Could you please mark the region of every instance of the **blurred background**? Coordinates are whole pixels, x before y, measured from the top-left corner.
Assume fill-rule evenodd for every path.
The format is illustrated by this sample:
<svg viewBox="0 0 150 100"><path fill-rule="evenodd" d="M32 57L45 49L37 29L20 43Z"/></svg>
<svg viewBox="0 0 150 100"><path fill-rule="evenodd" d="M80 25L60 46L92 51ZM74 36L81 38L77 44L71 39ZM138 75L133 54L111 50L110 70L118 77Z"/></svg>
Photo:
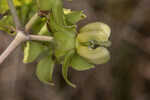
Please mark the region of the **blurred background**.
<svg viewBox="0 0 150 100"><path fill-rule="evenodd" d="M21 47L18 47L7 59L0 67L0 100L150 100L150 0L73 0L73 2L65 2L64 4L66 8L71 8L74 10L84 10L87 16L88 16L86 20L80 22L78 27L80 27L90 22L99 21L103 22L107 24L111 27L112 33L111 37L112 45L109 49L111 53L111 60L107 64L99 65L94 69L86 71L80 72L70 69L69 72L69 76L70 80L77 85L77 89L72 88L65 83L61 75L61 67L58 65L56 66L54 74L54 79L56 84L57 85L53 87L42 83L36 78L35 73L36 63L27 64L23 64L22 61L23 53ZM0 31L0 52L4 51L5 49L13 39L12 37Z"/></svg>

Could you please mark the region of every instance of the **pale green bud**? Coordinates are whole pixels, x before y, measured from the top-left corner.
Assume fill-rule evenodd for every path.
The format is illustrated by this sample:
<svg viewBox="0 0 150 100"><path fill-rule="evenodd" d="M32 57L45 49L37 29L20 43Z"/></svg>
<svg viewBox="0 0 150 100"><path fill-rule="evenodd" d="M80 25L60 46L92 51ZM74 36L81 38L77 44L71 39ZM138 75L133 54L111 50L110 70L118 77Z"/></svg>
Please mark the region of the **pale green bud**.
<svg viewBox="0 0 150 100"><path fill-rule="evenodd" d="M109 47L111 43L110 43L109 39L110 35L110 31L111 33L109 26L100 22L95 22L97 23L91 23L87 25L82 28L81 28L80 32L77 37L76 41L76 45L77 53L81 56L88 60L90 62L94 64L102 64L107 62L110 58L110 54L107 48L108 47Z"/></svg>

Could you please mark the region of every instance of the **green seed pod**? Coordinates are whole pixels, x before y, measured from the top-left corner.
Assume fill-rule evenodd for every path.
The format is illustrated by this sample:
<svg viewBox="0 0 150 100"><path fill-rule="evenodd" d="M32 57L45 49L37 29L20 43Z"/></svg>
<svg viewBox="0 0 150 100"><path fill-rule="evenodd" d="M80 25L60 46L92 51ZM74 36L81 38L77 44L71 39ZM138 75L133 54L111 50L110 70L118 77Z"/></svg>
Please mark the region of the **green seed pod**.
<svg viewBox="0 0 150 100"><path fill-rule="evenodd" d="M101 22L93 22L95 23L91 23L86 25L80 29L80 33L84 32L95 31L100 31L101 33L101 37L102 35L104 39L108 39L110 36L111 31L109 26L108 25Z"/></svg>
<svg viewBox="0 0 150 100"><path fill-rule="evenodd" d="M110 45L110 41L108 40L110 35L110 28L105 24L98 22L94 23L92 23L87 25L82 28L81 28L80 32L77 37L76 40L76 45L77 53L81 56L86 59L91 63L96 64L103 64L107 62L110 58L110 54L106 47L109 47Z"/></svg>

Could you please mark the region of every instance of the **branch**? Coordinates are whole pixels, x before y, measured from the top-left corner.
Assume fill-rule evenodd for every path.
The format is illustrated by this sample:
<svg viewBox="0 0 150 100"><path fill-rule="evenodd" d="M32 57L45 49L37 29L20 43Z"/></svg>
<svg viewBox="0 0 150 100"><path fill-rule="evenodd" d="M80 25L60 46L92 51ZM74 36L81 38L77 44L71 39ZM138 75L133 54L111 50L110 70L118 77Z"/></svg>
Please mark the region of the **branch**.
<svg viewBox="0 0 150 100"><path fill-rule="evenodd" d="M35 35L29 35L29 40L44 41L48 41L49 42L53 40L53 37L47 36Z"/></svg>
<svg viewBox="0 0 150 100"><path fill-rule="evenodd" d="M40 15L39 17L37 12L36 14L32 16L32 17L29 21L25 26L25 32L29 32L29 31L35 23L40 17Z"/></svg>
<svg viewBox="0 0 150 100"><path fill-rule="evenodd" d="M0 56L0 64L13 52L11 51L15 51L13 50L23 42L27 40L26 36L21 32L19 32L15 38L8 47Z"/></svg>
<svg viewBox="0 0 150 100"><path fill-rule="evenodd" d="M15 49L16 48L23 42L30 40L43 41L48 41L49 42L53 40L53 37L47 36L33 35L25 35L24 32L20 31L19 30L15 38L8 47L0 56L0 64L3 63L3 62Z"/></svg>
<svg viewBox="0 0 150 100"><path fill-rule="evenodd" d="M20 21L18 17L16 9L13 3L13 0L7 0L9 8L13 17L14 22L17 30L21 30L22 28Z"/></svg>
<svg viewBox="0 0 150 100"><path fill-rule="evenodd" d="M48 41L48 42L53 40L53 37L48 36L32 35L27 35L22 31L20 30L22 30L22 26L19 19L14 5L12 0L6 0L8 1L8 5L10 9L11 13L12 14L15 25L16 26L17 34L15 38L8 47L0 56L0 64L3 63L3 62L15 49L16 48L23 42L28 41L26 40L31 40L44 41ZM27 24L25 27L25 32L28 33L28 32L35 23L40 17L39 18L38 13L36 13Z"/></svg>

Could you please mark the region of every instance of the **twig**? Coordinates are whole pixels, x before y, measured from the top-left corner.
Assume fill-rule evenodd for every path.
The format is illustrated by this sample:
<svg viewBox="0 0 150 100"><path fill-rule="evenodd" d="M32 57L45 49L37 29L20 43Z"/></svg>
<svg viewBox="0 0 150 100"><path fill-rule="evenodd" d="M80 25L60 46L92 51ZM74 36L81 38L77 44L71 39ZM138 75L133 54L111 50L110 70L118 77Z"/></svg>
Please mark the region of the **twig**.
<svg viewBox="0 0 150 100"><path fill-rule="evenodd" d="M21 31L19 31L19 34L18 32L15 38L8 47L0 56L0 64L3 63L4 60L14 51L17 46L18 46L23 42L30 40L44 41L48 41L49 42L53 40L53 37L47 36L32 35L26 35Z"/></svg>
<svg viewBox="0 0 150 100"><path fill-rule="evenodd" d="M25 32L28 32L32 27L35 23L40 17L40 15L39 17L37 12L34 16L33 14L33 16L25 26Z"/></svg>
<svg viewBox="0 0 150 100"><path fill-rule="evenodd" d="M29 35L29 40L44 41L48 41L49 42L53 40L53 37L47 36L35 35Z"/></svg>
<svg viewBox="0 0 150 100"><path fill-rule="evenodd" d="M25 34L26 31L26 34L31 28L36 21L40 18L37 13L33 16L26 26L25 29L25 32L23 32L22 29L22 27L19 19L15 8L12 0L6 0L8 1L8 5L10 9L11 13L13 17L14 22L16 27L17 34L15 38L8 47L0 56L0 64L3 63L4 60L13 52L15 48L21 44L23 42L30 40L44 41L48 41L48 42L53 40L53 37L48 36L32 35Z"/></svg>
<svg viewBox="0 0 150 100"><path fill-rule="evenodd" d="M13 0L7 0L9 8L10 8L11 13L13 17L14 22L17 30L21 30L22 28L20 21L18 17L16 9L13 3Z"/></svg>
<svg viewBox="0 0 150 100"><path fill-rule="evenodd" d="M17 34L15 38L8 47L0 56L0 65L8 56L8 55L12 53L12 50L13 52L15 48L23 42L27 40L27 37L21 32Z"/></svg>

